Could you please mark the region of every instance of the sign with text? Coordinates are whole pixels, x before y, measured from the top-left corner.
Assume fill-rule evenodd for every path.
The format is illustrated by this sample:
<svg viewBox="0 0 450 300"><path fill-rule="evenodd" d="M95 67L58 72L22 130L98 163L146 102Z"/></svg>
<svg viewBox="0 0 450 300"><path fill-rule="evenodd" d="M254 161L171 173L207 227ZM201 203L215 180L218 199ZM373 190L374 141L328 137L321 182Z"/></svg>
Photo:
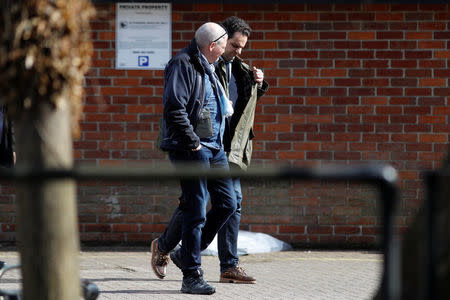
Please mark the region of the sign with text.
<svg viewBox="0 0 450 300"><path fill-rule="evenodd" d="M163 69L171 57L171 3L116 3L116 69Z"/></svg>

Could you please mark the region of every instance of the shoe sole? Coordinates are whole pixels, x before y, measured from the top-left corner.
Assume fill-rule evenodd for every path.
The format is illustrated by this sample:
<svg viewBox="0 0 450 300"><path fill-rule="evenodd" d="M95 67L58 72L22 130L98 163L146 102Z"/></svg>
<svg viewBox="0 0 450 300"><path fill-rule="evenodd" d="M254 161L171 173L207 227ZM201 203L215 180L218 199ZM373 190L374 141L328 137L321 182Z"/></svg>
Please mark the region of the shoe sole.
<svg viewBox="0 0 450 300"><path fill-rule="evenodd" d="M157 239L156 239L152 241L151 246L151 266L154 273L159 279L164 279L165 275L159 273L156 268L154 264L153 263L153 255L154 251L156 251L155 247L157 247Z"/></svg>
<svg viewBox="0 0 450 300"><path fill-rule="evenodd" d="M183 293L191 294L206 295L210 295L215 293L215 289L207 292L201 293L196 293L192 291L185 289L182 288L181 291Z"/></svg>
<svg viewBox="0 0 450 300"><path fill-rule="evenodd" d="M220 278L219 282L222 283L227 283L244 284L256 284L256 280L252 281L247 281L234 279L228 278Z"/></svg>

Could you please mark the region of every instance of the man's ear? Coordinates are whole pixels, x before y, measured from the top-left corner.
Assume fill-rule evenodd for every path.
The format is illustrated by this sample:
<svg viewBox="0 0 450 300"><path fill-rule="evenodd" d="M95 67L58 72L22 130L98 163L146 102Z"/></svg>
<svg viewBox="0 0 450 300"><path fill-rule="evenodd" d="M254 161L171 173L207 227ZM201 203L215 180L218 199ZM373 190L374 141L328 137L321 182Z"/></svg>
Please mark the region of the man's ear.
<svg viewBox="0 0 450 300"><path fill-rule="evenodd" d="M216 44L217 43L213 42L209 44L208 49L211 53L212 51Z"/></svg>

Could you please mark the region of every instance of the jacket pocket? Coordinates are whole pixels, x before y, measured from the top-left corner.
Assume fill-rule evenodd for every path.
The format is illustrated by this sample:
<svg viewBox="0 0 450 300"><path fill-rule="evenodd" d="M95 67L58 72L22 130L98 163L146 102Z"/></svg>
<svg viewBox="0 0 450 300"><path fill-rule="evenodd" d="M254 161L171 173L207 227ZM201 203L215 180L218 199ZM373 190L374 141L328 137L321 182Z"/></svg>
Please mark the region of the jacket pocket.
<svg viewBox="0 0 450 300"><path fill-rule="evenodd" d="M196 126L195 132L199 138L208 138L213 136L213 131L211 119L211 116L209 108L203 108Z"/></svg>

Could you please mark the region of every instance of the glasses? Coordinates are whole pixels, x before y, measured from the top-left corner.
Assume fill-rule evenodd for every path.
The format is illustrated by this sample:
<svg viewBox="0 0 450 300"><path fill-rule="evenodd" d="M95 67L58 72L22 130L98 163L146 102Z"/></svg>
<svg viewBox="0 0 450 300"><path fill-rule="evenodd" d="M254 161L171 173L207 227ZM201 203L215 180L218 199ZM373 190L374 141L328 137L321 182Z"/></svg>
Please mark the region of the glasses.
<svg viewBox="0 0 450 300"><path fill-rule="evenodd" d="M225 32L223 34L213 41L210 43L215 43L220 40L220 39L226 35L227 35L227 31L225 29Z"/></svg>

